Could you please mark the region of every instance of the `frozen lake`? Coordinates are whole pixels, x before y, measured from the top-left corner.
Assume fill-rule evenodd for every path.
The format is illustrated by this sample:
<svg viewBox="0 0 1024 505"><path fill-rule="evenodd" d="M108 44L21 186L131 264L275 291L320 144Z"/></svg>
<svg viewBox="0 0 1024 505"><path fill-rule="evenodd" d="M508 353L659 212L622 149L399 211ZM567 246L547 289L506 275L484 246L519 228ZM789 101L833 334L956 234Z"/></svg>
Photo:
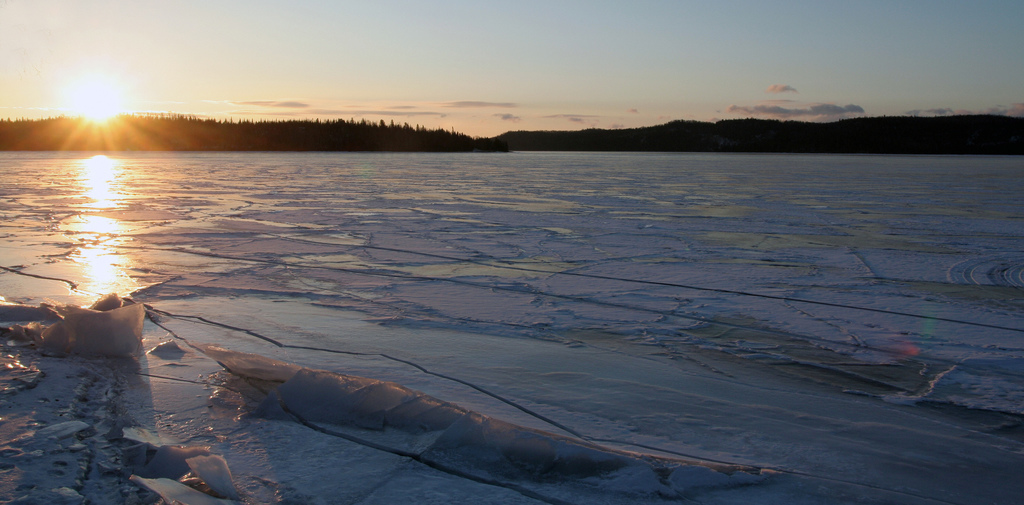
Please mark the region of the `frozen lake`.
<svg viewBox="0 0 1024 505"><path fill-rule="evenodd" d="M709 487L684 498L702 503L1011 503L1024 493L1024 159L1014 157L640 154L639 153L381 154L381 153L0 153L0 295L9 302L90 304L100 293L127 293L159 314L161 326L147 322L146 346L172 337L249 352L313 368L391 381L494 418L643 455L751 466L773 475L758 483ZM255 445L274 446L270 438L217 439L238 480L285 482L304 497L353 496L342 503L386 503L436 490L439 504L481 493L460 479L379 462L380 476L263 476ZM175 399L176 382L147 377L142 422L181 440L203 440L228 417ZM634 482L598 499L567 484L522 484L534 491L494 495L492 503L616 503L669 500ZM140 358L148 373L214 383L216 368ZM326 436L311 429L275 442L311 456Z"/></svg>

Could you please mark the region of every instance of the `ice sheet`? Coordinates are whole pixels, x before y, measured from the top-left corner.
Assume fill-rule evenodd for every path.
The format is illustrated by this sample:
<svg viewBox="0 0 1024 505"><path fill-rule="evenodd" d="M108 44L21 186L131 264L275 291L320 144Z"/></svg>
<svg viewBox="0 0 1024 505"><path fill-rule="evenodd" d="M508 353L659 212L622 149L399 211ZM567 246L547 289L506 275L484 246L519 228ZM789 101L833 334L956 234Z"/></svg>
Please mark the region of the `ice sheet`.
<svg viewBox="0 0 1024 505"><path fill-rule="evenodd" d="M912 503L1011 503L1022 491L1013 470L1024 462L1019 391L1024 390L1021 287L1024 190L1019 158L645 154L513 153L507 156L386 154L145 154L109 157L111 179L88 178L88 153L3 154L0 295L10 302L91 304L102 293L131 291L160 325L146 323L145 349L175 339L181 352L154 352L137 358L148 383L146 413L180 441L215 446L252 496L330 497L332 483L259 460L299 465L329 443L282 422L239 418L256 407L216 380L218 365L188 345L216 345L314 368L390 382L519 426L642 453L751 465L779 472L769 485L695 489L689 497L705 503L848 503L868 501ZM476 494L474 485L365 449L351 449L372 466L344 480L350 502L394 499L394 493L374 486L391 478L412 490L447 493L450 501ZM646 485L642 474L614 475L634 500L683 477L664 475ZM569 484L541 489L543 497L576 503ZM514 489L503 488L495 504L538 500ZM238 433L237 443L218 442L213 434ZM276 482L278 495L256 481L257 477Z"/></svg>

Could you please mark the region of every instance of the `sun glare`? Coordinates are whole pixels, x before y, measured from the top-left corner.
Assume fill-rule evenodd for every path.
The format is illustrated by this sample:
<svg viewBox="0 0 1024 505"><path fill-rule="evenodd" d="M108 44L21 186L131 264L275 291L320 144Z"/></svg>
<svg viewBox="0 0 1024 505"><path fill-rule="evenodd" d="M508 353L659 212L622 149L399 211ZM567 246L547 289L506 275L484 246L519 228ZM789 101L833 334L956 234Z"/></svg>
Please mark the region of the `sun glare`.
<svg viewBox="0 0 1024 505"><path fill-rule="evenodd" d="M94 208L104 208L117 207L117 193L114 186L118 170L118 163L104 155L97 155L81 161L80 179L86 190L85 195L91 199L87 206Z"/></svg>
<svg viewBox="0 0 1024 505"><path fill-rule="evenodd" d="M117 84L110 79L102 76L90 76L80 79L67 89L67 99L69 107L73 113L94 121L100 122L105 121L123 112L121 91Z"/></svg>

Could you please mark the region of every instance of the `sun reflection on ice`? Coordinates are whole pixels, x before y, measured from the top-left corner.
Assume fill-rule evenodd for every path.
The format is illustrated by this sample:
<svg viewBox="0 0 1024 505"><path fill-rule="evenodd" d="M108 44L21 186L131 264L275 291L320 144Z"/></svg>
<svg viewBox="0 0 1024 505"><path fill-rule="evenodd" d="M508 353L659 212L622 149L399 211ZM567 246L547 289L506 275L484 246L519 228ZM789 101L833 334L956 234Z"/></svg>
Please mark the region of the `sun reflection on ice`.
<svg viewBox="0 0 1024 505"><path fill-rule="evenodd" d="M64 223L64 229L74 235L77 246L69 257L74 263L81 266L78 282L79 290L93 294L128 293L139 286L124 270L132 265L130 258L120 253L118 247L124 240L125 227L121 221L108 215L82 213ZM80 160L79 182L83 185L82 196L91 201L84 206L97 210L122 207L120 200L123 195L118 179L121 174L120 163L103 155Z"/></svg>
<svg viewBox="0 0 1024 505"><path fill-rule="evenodd" d="M111 218L99 215L78 215L79 222L76 227L77 230L86 233L94 234L98 236L109 235L118 235L122 230L121 223L116 219Z"/></svg>
<svg viewBox="0 0 1024 505"><path fill-rule="evenodd" d="M95 294L104 294L112 292L124 293L135 289L139 285L123 271L131 266L130 258L119 253L117 246L125 240L121 235L124 231L122 223L115 219L98 215L83 214L76 217L75 221L68 223L65 229L77 235L78 246L69 258L81 266L81 277L78 282L80 290Z"/></svg>
<svg viewBox="0 0 1024 505"><path fill-rule="evenodd" d="M84 196L92 200L87 206L94 208L108 208L118 206L117 200L118 194L115 190L115 183L120 171L120 167L118 162L103 155L97 155L81 161L81 168L79 180L86 188Z"/></svg>
<svg viewBox="0 0 1024 505"><path fill-rule="evenodd" d="M81 289L97 294L116 292L121 292L125 284L135 285L130 278L122 272L120 262L121 258L113 248L101 247L82 247L71 256L72 260L83 265L84 281L79 284Z"/></svg>

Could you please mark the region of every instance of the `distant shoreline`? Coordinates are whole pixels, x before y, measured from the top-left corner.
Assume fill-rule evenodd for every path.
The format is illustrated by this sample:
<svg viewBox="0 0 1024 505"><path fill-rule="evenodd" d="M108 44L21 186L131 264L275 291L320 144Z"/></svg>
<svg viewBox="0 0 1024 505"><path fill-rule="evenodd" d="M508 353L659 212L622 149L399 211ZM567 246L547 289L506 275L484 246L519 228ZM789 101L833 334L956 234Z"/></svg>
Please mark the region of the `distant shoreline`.
<svg viewBox="0 0 1024 505"><path fill-rule="evenodd" d="M849 119L828 123L750 119L725 120L716 122L676 121L657 126L614 130L592 129L573 131L511 131L498 136L513 151L599 151L778 153L807 154L979 154L1024 155L1024 118L988 115L938 117L877 117Z"/></svg>
<svg viewBox="0 0 1024 505"><path fill-rule="evenodd" d="M0 120L0 151L83 151L308 152L497 152L520 151L620 152L660 152L840 154L1024 155L1024 118L992 115L975 115L932 117L873 117L849 119L826 123L756 119L723 120L718 122L674 121L662 125L625 129L590 129L571 131L512 131L490 138L475 137L449 130L362 120L221 121L180 115L152 116L123 115L101 123L71 117L25 120Z"/></svg>
<svg viewBox="0 0 1024 505"><path fill-rule="evenodd" d="M475 138L451 130L429 129L416 125L348 120L224 121L177 115L148 116L122 115L103 122L93 122L83 118L63 117L29 120L0 120L0 151L339 151L444 152L507 151L507 144L494 138Z"/></svg>

